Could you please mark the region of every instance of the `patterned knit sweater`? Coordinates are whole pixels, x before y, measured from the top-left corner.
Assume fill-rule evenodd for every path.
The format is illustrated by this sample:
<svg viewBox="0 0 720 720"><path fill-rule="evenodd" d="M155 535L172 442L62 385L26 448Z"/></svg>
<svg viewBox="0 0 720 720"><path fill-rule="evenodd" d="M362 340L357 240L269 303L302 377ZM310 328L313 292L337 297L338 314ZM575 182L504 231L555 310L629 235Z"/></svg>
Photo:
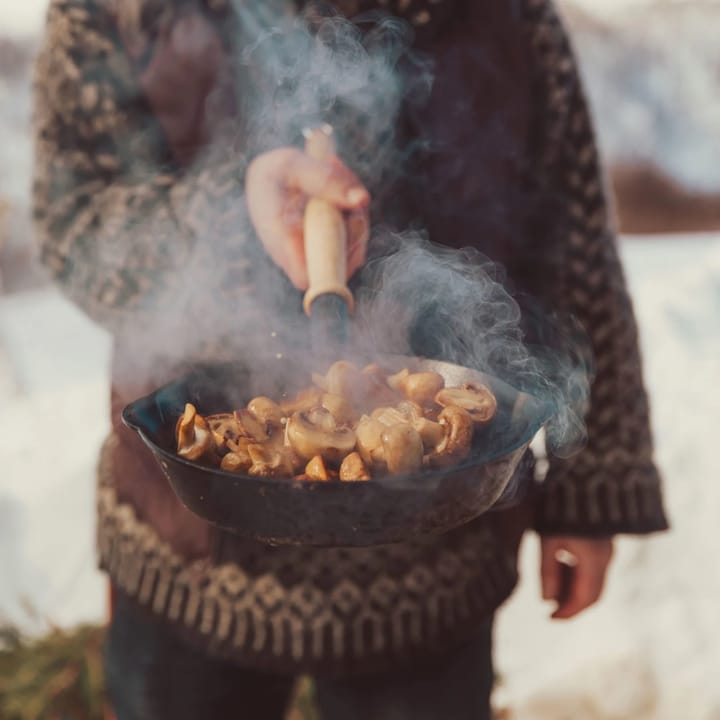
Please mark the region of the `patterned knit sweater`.
<svg viewBox="0 0 720 720"><path fill-rule="evenodd" d="M237 228L248 227L242 203L244 152L228 153L226 143L208 143L188 168L172 162L160 123L153 122L109 0L53 0L49 9L46 38L37 65L35 218L43 259L72 300L115 335L117 344L151 336L154 317L168 318L168 307L187 295L187 267L211 269L218 285L204 298L198 295L173 326L181 336L183 324L217 311L218 292L225 308L256 302L264 290L253 285L253 266L268 261ZM483 518L444 537L370 549L261 548L239 543L230 558L190 560L157 536L132 505L117 500L107 447L100 465L99 534L101 564L119 587L206 648L248 664L275 669L323 671L363 669L456 644L509 595L516 581L515 548L502 543L502 515ZM538 532L598 536L621 532L646 533L667 528L654 460L635 321L618 255L591 123L571 46L551 0L524 0L518 4L520 38L531 61L533 92L534 175L554 199L567 231L553 255L560 270L543 300L580 321L591 340L595 369L588 415L586 448L567 460L553 458L533 509ZM433 14L449 3L398 1L391 9L420 30L433 26ZM151 16L158 27L174 3L126 2L137 18ZM217 358L205 337L179 344L184 358ZM205 15L227 19L231 10L224 0L206 1ZM350 3L350 14L373 4ZM253 313L260 328L265 321L260 312ZM452 22L444 10L438 23ZM232 137L226 126L217 137ZM210 234L220 242L200 242Z"/></svg>

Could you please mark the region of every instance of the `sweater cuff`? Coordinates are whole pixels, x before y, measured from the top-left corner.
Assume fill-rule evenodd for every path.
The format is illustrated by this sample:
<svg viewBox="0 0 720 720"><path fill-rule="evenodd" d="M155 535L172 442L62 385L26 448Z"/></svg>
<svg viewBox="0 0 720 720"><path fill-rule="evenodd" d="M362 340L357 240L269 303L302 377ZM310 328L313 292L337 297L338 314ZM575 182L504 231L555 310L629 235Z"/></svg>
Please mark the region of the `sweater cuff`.
<svg viewBox="0 0 720 720"><path fill-rule="evenodd" d="M663 503L659 473L653 463L624 468L607 466L584 472L579 468L571 465L572 461L561 461L555 460L545 480L540 486L535 509L534 528L542 535L568 535L596 537L618 534L647 534L667 530L669 526Z"/></svg>

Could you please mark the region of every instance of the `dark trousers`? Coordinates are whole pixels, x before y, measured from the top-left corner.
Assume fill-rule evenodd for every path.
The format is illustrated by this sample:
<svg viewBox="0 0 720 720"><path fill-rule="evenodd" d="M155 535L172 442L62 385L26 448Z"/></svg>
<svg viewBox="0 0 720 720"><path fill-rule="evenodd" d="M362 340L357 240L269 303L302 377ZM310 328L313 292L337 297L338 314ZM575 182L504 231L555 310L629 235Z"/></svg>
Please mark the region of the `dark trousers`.
<svg viewBox="0 0 720 720"><path fill-rule="evenodd" d="M105 651L106 679L112 705L118 720L283 720L294 683L293 677L272 675L241 668L234 664L211 658L182 642L164 626L138 610L131 602L119 595L116 601ZM315 681L317 703L323 720L490 720L490 696L493 680L491 653L492 622L487 622L480 633L469 643L452 654L422 667L341 679L319 679Z"/></svg>

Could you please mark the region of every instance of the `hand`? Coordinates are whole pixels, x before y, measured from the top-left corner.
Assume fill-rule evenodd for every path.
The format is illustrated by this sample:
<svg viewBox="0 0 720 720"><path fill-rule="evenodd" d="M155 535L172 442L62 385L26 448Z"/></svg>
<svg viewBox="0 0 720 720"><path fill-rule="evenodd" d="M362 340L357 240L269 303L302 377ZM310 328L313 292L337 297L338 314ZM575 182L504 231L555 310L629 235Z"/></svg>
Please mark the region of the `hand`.
<svg viewBox="0 0 720 720"><path fill-rule="evenodd" d="M613 555L613 542L611 538L594 539L559 536L541 537L541 567L542 597L546 600L556 600L558 605L551 617L555 619L567 619L575 616L595 603L599 598L602 592L608 566ZM565 588L562 580L565 572L570 579L569 583ZM569 561L565 566L557 558L563 559L564 554Z"/></svg>
<svg viewBox="0 0 720 720"><path fill-rule="evenodd" d="M312 159L300 150L293 148L281 148L260 155L251 164L246 175L246 195L250 216L256 231L265 249L276 264L282 269L297 288L303 290L308 288L303 231L303 218L305 206L310 196L326 200L342 211L347 211L347 278L351 277L365 262L369 222L367 209L370 199L369 194L354 174L335 157L326 162Z"/></svg>

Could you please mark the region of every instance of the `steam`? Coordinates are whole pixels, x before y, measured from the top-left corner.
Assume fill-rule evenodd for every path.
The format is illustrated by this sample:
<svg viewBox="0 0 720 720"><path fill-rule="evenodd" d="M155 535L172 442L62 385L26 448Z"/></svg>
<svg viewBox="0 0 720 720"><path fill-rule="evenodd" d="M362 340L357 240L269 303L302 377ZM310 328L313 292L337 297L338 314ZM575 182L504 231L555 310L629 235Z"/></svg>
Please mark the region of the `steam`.
<svg viewBox="0 0 720 720"><path fill-rule="evenodd" d="M547 429L547 444L554 454L564 456L577 451L585 440L584 415L589 393L589 359L578 350L587 344L582 332L569 318L551 317L525 299L523 309L504 287L505 270L472 249L454 250L434 245L417 234L405 233L388 238L389 253L369 263L364 272L358 296L357 334L360 344L375 351L429 357L482 371L534 396L552 403L557 412Z"/></svg>
<svg viewBox="0 0 720 720"><path fill-rule="evenodd" d="M325 17L311 33L304 19L282 12L273 2L237 2L238 27L237 88L242 126L226 130L227 144L213 150L238 156L238 178L249 158L275 147L301 144L303 129L326 122L334 126L342 159L373 189L392 184L414 152L427 147L428 139L419 135L401 143L395 129L402 108L425 100L432 86L432 62L411 48L412 32L404 22L382 16L366 17L358 26L339 16ZM366 359L385 353L419 354L482 370L555 404L558 412L548 432L549 445L557 455L577 450L585 438L582 418L587 401L589 363L574 350L584 344L571 323L551 317L525 301L523 306L504 289L504 269L471 250L457 251L434 246L419 232L393 233L376 227L371 242L373 258L353 284L357 299L353 348ZM125 372L132 384L158 385L181 364L204 360L239 360L250 364L257 386L262 379L267 355L293 352L308 374L317 369L308 350L309 328L301 309L301 296L261 250L244 207L242 182L227 193L226 204L234 209L234 227L203 232L170 285L151 298L152 309L139 314L118 345L125 348ZM173 229L138 220L138 230L161 238ZM111 247L115 263L122 250Z"/></svg>

